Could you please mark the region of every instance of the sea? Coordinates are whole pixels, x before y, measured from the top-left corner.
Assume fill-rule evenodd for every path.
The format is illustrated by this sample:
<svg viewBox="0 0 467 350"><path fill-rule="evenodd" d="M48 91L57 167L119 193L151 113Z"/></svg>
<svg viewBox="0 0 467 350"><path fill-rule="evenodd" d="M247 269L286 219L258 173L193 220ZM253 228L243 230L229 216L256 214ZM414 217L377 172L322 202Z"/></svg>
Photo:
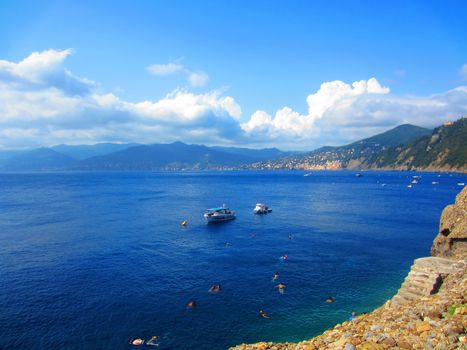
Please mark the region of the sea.
<svg viewBox="0 0 467 350"><path fill-rule="evenodd" d="M85 172L0 174L0 349L225 349L236 344L262 341L289 342L308 339L349 318L352 310L358 314L372 311L397 292L414 259L429 255L432 242L438 231L440 214L446 205L453 203L467 177L461 174L397 172L363 172L361 178L351 171L230 171L226 172ZM235 220L218 224L207 224L203 217L205 209L225 204L237 213ZM136 347L128 343L135 338L147 339L158 335L158 345ZM253 209L258 202L267 204L274 210L266 215L253 215ZM213 294L208 291L213 284L221 284L221 291ZM414 176L420 176L418 183L408 188ZM185 307L190 300L196 300L196 308ZM279 282L286 284L281 294L277 287ZM259 317L259 310L263 310L270 318ZM331 295L335 303L324 302ZM280 276L275 281L271 278L275 272Z"/></svg>

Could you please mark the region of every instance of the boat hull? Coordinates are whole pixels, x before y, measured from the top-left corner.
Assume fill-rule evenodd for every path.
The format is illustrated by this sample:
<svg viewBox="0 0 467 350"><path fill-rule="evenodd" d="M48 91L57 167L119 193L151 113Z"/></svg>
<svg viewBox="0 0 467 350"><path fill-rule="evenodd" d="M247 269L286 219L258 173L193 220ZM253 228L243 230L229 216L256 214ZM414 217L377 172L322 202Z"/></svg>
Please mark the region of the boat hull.
<svg viewBox="0 0 467 350"><path fill-rule="evenodd" d="M227 221L235 219L235 215L204 215L204 217L208 223L215 222L220 222Z"/></svg>

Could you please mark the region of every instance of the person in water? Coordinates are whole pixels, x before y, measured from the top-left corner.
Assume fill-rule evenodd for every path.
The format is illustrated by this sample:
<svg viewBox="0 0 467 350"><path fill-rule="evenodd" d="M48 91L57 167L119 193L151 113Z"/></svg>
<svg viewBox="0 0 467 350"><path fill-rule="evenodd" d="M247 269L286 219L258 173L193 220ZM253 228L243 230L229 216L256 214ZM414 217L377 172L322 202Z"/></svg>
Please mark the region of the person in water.
<svg viewBox="0 0 467 350"><path fill-rule="evenodd" d="M283 294L285 289L285 284L281 282L275 287L278 288L279 293Z"/></svg>
<svg viewBox="0 0 467 350"><path fill-rule="evenodd" d="M135 338L137 339L132 339L129 344L137 346L143 345L144 344L144 340L139 338Z"/></svg>
<svg viewBox="0 0 467 350"><path fill-rule="evenodd" d="M294 238L293 234L290 233L288 237L290 241L291 240Z"/></svg>
<svg viewBox="0 0 467 350"><path fill-rule="evenodd" d="M146 345L153 346L159 346L158 340L158 336L152 336L146 343Z"/></svg>
<svg viewBox="0 0 467 350"><path fill-rule="evenodd" d="M356 319L356 313L354 310L351 314L351 316L349 318L350 321L352 321Z"/></svg>
<svg viewBox="0 0 467 350"><path fill-rule="evenodd" d="M277 272L273 274L272 280L275 281L279 276Z"/></svg>
<svg viewBox="0 0 467 350"><path fill-rule="evenodd" d="M289 260L288 259L288 255L286 254L282 256L281 259L283 261Z"/></svg>
<svg viewBox="0 0 467 350"><path fill-rule="evenodd" d="M221 285L219 284L214 284L209 288L209 292L214 293L218 293L221 289Z"/></svg>
<svg viewBox="0 0 467 350"><path fill-rule="evenodd" d="M192 309L196 308L197 304L195 300L191 300L187 303L186 307L190 309Z"/></svg>
<svg viewBox="0 0 467 350"><path fill-rule="evenodd" d="M335 300L335 298L331 296L330 296L326 299L326 303L329 303L330 304L334 302Z"/></svg>
<svg viewBox="0 0 467 350"><path fill-rule="evenodd" d="M270 318L262 309L261 311L260 309L259 314L262 318L268 319Z"/></svg>

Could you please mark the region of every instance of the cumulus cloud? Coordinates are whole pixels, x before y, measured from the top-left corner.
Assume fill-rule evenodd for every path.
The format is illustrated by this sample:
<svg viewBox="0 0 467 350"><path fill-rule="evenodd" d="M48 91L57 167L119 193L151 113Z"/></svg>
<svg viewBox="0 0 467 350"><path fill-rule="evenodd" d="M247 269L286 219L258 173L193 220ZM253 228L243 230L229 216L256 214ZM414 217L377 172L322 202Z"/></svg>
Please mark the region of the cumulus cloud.
<svg viewBox="0 0 467 350"><path fill-rule="evenodd" d="M77 95L86 94L95 86L95 82L85 78L77 77L64 67L64 60L74 52L70 49L64 50L55 50L51 49L40 52L34 52L20 62L16 63L3 60L0 60L0 82L14 84L16 88L30 90L48 88L55 88L70 94Z"/></svg>
<svg viewBox="0 0 467 350"><path fill-rule="evenodd" d="M256 111L249 120L241 124L242 129L253 139L263 140L269 145L280 143L286 148L311 149L325 144L332 145L339 145L379 133L403 123L410 123L423 126L436 126L448 120L456 119L467 113L467 87L459 87L446 92L426 97L403 97L390 94L390 89L381 85L374 77L349 84L341 81L324 82L316 93L311 94L307 97L308 113L301 114L288 107L280 108L273 117L264 111Z"/></svg>
<svg viewBox="0 0 467 350"><path fill-rule="evenodd" d="M403 123L410 123L423 126L434 126L467 114L467 86L461 86L445 92L423 97L393 95L389 88L380 84L376 78L348 83L341 81L326 82L306 98L307 108L306 113L300 113L288 105L278 109L275 113L259 110L249 116L242 116L241 109L233 97L224 95L219 89L201 93L194 93L185 88L177 88L160 100L126 101L115 94L99 92L94 81L72 74L65 66L66 60L74 51L69 50L49 50L33 53L19 62L0 60L0 148L14 148L44 146L62 143L74 144L104 142L127 142L131 141L145 143L181 141L195 143L263 147L275 146L280 148L309 150L324 145L339 145L378 133ZM200 72L195 72L201 76L194 78L193 85L201 85L209 79Z"/></svg>
<svg viewBox="0 0 467 350"><path fill-rule="evenodd" d="M19 62L0 61L0 148L30 147L63 143L88 143L104 141L135 141L148 143L181 140L192 142L217 143L228 143L241 137L242 131L238 122L241 112L240 107L231 96L223 96L221 92L216 90L201 94L195 94L183 89L177 89L158 101L142 101L136 102L126 101L111 93L99 93L91 80L75 76L64 67L64 62L73 50L48 50L41 52L36 52Z"/></svg>
<svg viewBox="0 0 467 350"><path fill-rule="evenodd" d="M165 76L180 73L184 74L188 83L193 87L201 87L206 85L210 77L205 72L201 71L193 71L187 68L178 62L170 62L165 64L153 64L147 67L147 70L152 74L158 76Z"/></svg>

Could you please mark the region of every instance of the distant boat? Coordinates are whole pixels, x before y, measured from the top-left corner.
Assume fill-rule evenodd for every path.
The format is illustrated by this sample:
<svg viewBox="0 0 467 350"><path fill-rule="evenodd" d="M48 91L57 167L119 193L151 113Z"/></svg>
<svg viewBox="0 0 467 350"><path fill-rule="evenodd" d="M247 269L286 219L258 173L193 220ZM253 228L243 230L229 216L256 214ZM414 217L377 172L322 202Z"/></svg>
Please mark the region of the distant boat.
<svg viewBox="0 0 467 350"><path fill-rule="evenodd" d="M310 176L313 174L311 173L307 173L303 175L306 177Z"/></svg>
<svg viewBox="0 0 467 350"><path fill-rule="evenodd" d="M272 209L267 206L266 205L261 203L257 203L255 208L253 210L255 215L256 214L264 214L272 212Z"/></svg>
<svg viewBox="0 0 467 350"><path fill-rule="evenodd" d="M360 177L364 176L360 173L355 174L356 177Z"/></svg>
<svg viewBox="0 0 467 350"><path fill-rule="evenodd" d="M436 181L433 181L432 183L433 185L437 185L440 183Z"/></svg>
<svg viewBox="0 0 467 350"><path fill-rule="evenodd" d="M406 186L409 188L412 188L413 186L414 185L410 184Z"/></svg>
<svg viewBox="0 0 467 350"><path fill-rule="evenodd" d="M456 184L459 186L465 186L465 183L464 182L460 182Z"/></svg>
<svg viewBox="0 0 467 350"><path fill-rule="evenodd" d="M417 179L413 179L411 183L414 184L418 184L418 180Z"/></svg>
<svg viewBox="0 0 467 350"><path fill-rule="evenodd" d="M204 217L207 221L208 222L219 222L231 220L235 219L236 215L234 211L232 211L228 208L226 204L222 204L224 205L221 207L214 208L208 209L204 215Z"/></svg>

